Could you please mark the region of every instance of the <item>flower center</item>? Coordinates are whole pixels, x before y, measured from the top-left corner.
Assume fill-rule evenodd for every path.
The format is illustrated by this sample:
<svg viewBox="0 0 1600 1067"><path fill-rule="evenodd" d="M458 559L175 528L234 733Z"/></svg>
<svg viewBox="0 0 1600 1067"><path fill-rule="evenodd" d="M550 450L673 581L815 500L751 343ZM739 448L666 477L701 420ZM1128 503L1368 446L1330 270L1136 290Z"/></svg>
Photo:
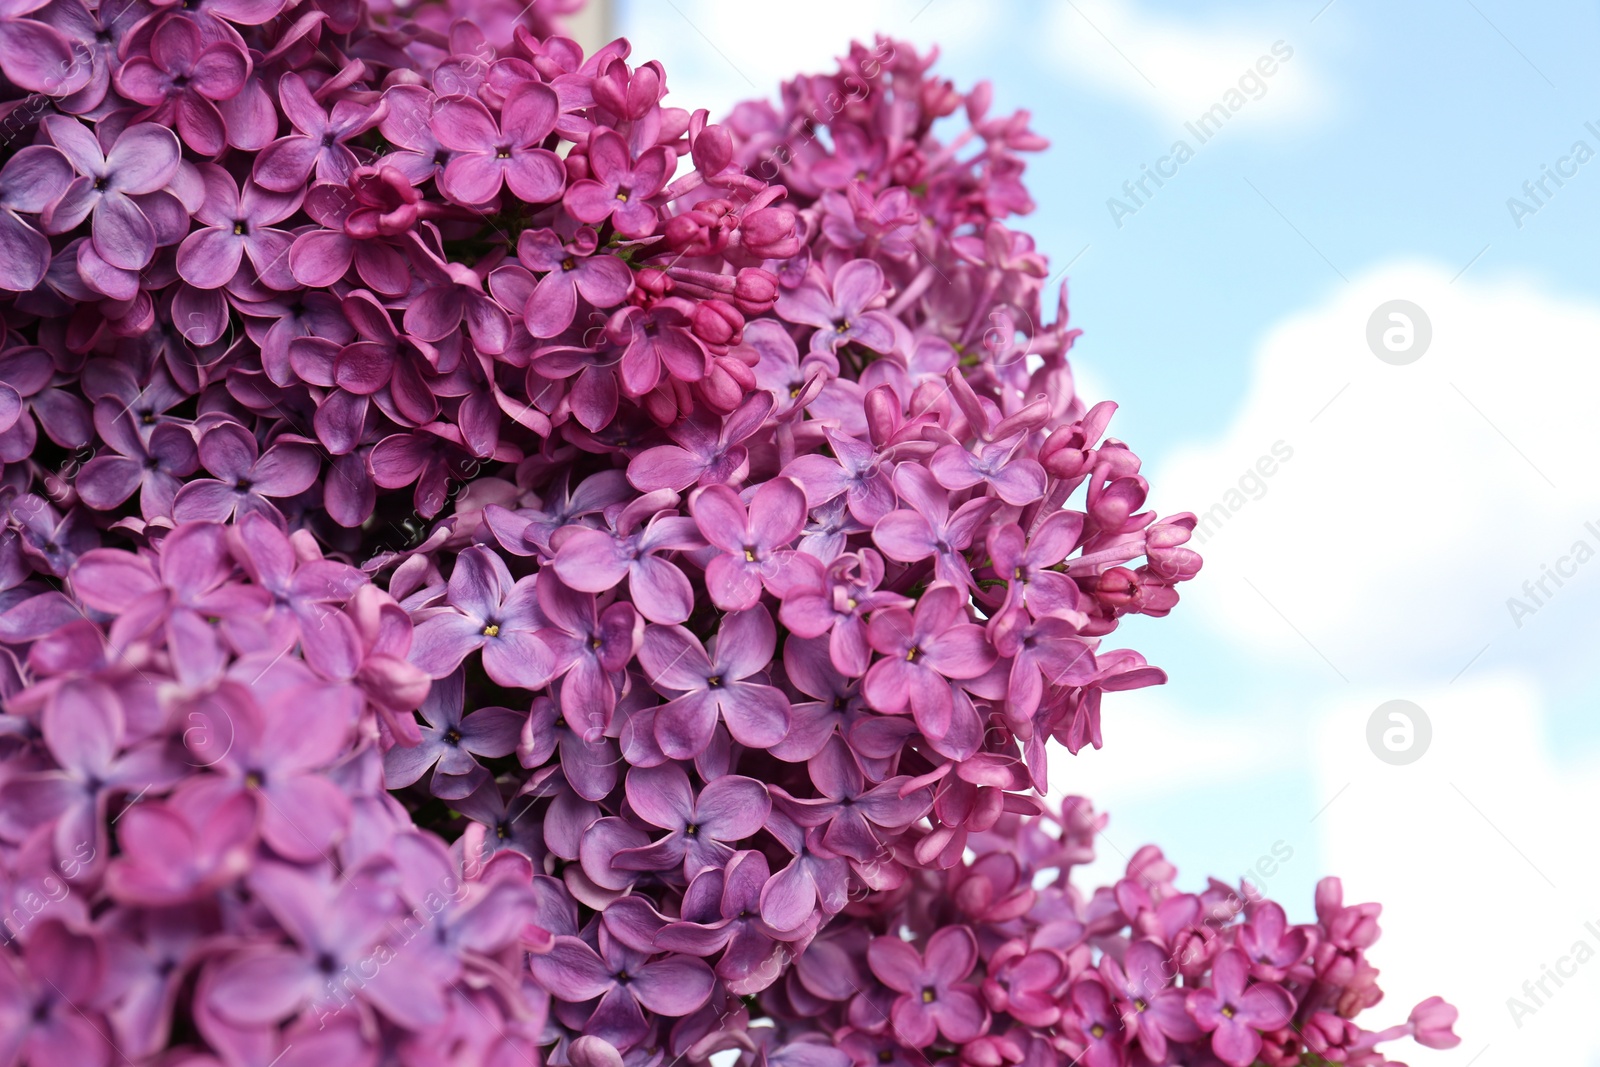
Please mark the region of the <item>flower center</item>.
<svg viewBox="0 0 1600 1067"><path fill-rule="evenodd" d="M1090 1029L1090 1033L1094 1039L1100 1039L1104 1037L1106 1032L1105 1027L1098 1023L1094 1023Z"/></svg>
<svg viewBox="0 0 1600 1067"><path fill-rule="evenodd" d="M918 646L913 646L906 652L906 661L913 663L922 655L922 651Z"/></svg>
<svg viewBox="0 0 1600 1067"><path fill-rule="evenodd" d="M500 632L500 627L498 623L490 622L481 631L482 635L491 638L498 637Z"/></svg>
<svg viewBox="0 0 1600 1067"><path fill-rule="evenodd" d="M456 728L451 728L445 733L444 738L447 743L453 746L459 744L462 738L461 733Z"/></svg>
<svg viewBox="0 0 1600 1067"><path fill-rule="evenodd" d="M560 267L565 272L569 272L575 270L577 265L576 261L574 257L568 256L561 261Z"/></svg>
<svg viewBox="0 0 1600 1067"><path fill-rule="evenodd" d="M715 675L707 678L707 686L712 689L721 688L723 680L722 675Z"/></svg>
<svg viewBox="0 0 1600 1067"><path fill-rule="evenodd" d="M921 990L921 998L923 1003L931 1003L935 1001L937 996L935 988L929 987Z"/></svg>

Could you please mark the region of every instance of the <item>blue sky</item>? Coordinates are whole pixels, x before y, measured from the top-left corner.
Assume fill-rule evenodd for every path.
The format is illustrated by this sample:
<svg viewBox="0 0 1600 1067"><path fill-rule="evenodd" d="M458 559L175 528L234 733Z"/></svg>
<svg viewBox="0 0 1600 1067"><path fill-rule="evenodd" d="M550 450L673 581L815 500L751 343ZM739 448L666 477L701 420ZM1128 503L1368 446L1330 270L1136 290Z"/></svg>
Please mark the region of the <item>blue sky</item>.
<svg viewBox="0 0 1600 1067"><path fill-rule="evenodd" d="M1086 391L1123 405L1112 430L1145 457L1159 511L1207 510L1280 441L1292 452L1202 548L1209 565L1170 619L1133 621L1120 636L1173 674L1170 686L1107 704L1107 750L1062 763L1058 779L1111 809L1107 871L1146 839L1159 841L1191 877L1236 878L1281 840L1296 851L1266 888L1303 916L1316 878L1338 870L1355 896L1389 902L1390 934L1377 959L1393 978L1391 1015L1432 991L1461 1002L1469 1017L1460 1054L1405 1054L1410 1063L1600 1062L1600 1044L1577 1025L1600 990L1600 966L1518 1029L1504 1002L1600 915L1588 891L1600 873L1591 843L1600 797L1600 684L1593 678L1600 563L1576 562L1578 541L1600 548L1595 398L1600 392L1600 72L1600 16L1591 4L1497 0L1342 0L1242 5L1115 0L960 3L955 0L822 0L788 11L731 0L624 2L620 22L639 56L663 59L677 104L721 111L800 69L824 69L850 36L880 31L943 48L941 70L961 85L993 80L998 108L1028 107L1051 146L1028 171L1038 210L1020 224L1068 275L1075 324L1086 330L1073 359ZM1432 749L1400 768L1377 760L1364 739L1373 709L1394 698L1430 709ZM1380 362L1364 339L1370 314L1396 298L1422 306L1434 329L1430 349L1408 367ZM1462 949L1459 932L1487 895L1538 917L1485 962ZM1293 53L1204 145L1186 128L1275 47ZM1106 203L1182 138L1195 153L1119 227ZM1512 597L1534 610L1514 619Z"/></svg>

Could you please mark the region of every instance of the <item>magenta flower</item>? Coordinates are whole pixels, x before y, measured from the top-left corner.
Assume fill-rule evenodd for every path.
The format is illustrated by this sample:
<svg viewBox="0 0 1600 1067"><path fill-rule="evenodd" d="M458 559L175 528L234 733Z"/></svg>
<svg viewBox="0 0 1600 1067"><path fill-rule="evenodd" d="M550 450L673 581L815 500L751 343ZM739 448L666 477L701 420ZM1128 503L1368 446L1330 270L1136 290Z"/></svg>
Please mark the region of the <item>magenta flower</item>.
<svg viewBox="0 0 1600 1067"><path fill-rule="evenodd" d="M381 946L396 936L390 922L400 913L393 892L370 875L347 878L336 887L292 866L262 863L248 878L253 894L294 944L258 944L236 950L215 963L209 990L211 1009L230 1021L249 1027L263 1027L307 1007L318 1017L338 1014L352 999L366 1003L396 1022L426 1025L442 1018L447 1007L438 975L414 967L372 964Z"/></svg>
<svg viewBox="0 0 1600 1067"><path fill-rule="evenodd" d="M795 480L805 489L808 502L813 508L843 495L852 515L862 523L873 524L895 509L895 490L881 454L872 447L830 428L824 431L833 455L812 454L799 457L785 467L784 473Z"/></svg>
<svg viewBox="0 0 1600 1067"><path fill-rule="evenodd" d="M77 933L54 919L42 921L14 958L9 952L0 957L0 1058L12 1063L84 1064L102 1067L112 1062L113 1050L107 1037L107 1023L95 1004L102 997L109 967L103 942L91 934ZM13 39L0 36L0 48L12 45Z"/></svg>
<svg viewBox="0 0 1600 1067"><path fill-rule="evenodd" d="M297 495L314 485L321 465L313 446L290 439L280 440L262 453L253 435L237 422L219 422L203 433L198 443L199 462L213 478L194 479L182 487L173 498L173 517L180 522L203 521L219 522L257 512L281 523L281 514L270 501Z"/></svg>
<svg viewBox="0 0 1600 1067"><path fill-rule="evenodd" d="M1036 619L1054 615L1073 621L1081 617L1079 587L1073 579L1055 568L1072 552L1082 534L1083 518L1082 513L1063 511L1049 516L1028 538L1015 523L992 528L987 535L987 547L996 572L1008 585L1008 604L1025 606Z"/></svg>
<svg viewBox="0 0 1600 1067"><path fill-rule="evenodd" d="M47 145L31 145L18 150L0 169L0 250L0 288L16 292L27 292L39 285L49 266L52 252L49 240L20 216L44 213L66 193L74 178L73 167L61 152ZM0 37L0 55L4 55L4 40ZM0 22L0 34L6 24Z"/></svg>
<svg viewBox="0 0 1600 1067"><path fill-rule="evenodd" d="M184 739L195 764L209 768L214 774L187 782L185 788L197 791L195 802L218 806L241 794L255 799L261 839L283 858L306 863L321 857L343 833L351 815L349 799L323 772L345 751L360 708L352 690L313 684L267 695L259 701L241 684L229 682L188 705Z"/></svg>
<svg viewBox="0 0 1600 1067"><path fill-rule="evenodd" d="M19 88L52 96L67 96L80 90L92 75L91 65L80 57L71 40L44 21L25 17L31 14L46 15L47 0L7 0L0 8L0 71Z"/></svg>
<svg viewBox="0 0 1600 1067"><path fill-rule="evenodd" d="M803 285L780 294L776 307L777 314L789 322L816 327L810 338L811 352L835 352L843 345L854 342L879 353L890 352L894 341L892 321L883 311L871 310L886 288L882 269L874 261L857 259L840 266L830 281L816 273L809 274Z"/></svg>
<svg viewBox="0 0 1600 1067"><path fill-rule="evenodd" d="M596 253L597 236L592 228L585 226L566 242L553 230L525 231L518 240L518 261L529 271L543 272L522 309L525 325L535 338L556 337L570 326L576 314L579 296L595 308L611 308L624 301L632 284L632 272L622 260L614 256Z"/></svg>
<svg viewBox="0 0 1600 1067"><path fill-rule="evenodd" d="M661 191L672 174L674 160L671 152L662 146L650 147L635 159L622 137L611 131L595 132L589 139L587 158L591 175L568 186L562 204L575 219L590 225L598 225L608 220L625 237L637 239L652 236L658 223L658 212L647 201Z"/></svg>
<svg viewBox="0 0 1600 1067"><path fill-rule="evenodd" d="M867 639L866 615L883 607L912 608L914 601L880 588L885 574L882 557L869 548L858 553L843 554L825 566L807 554L797 553L781 598L780 621L797 636L808 638L829 635L828 647L833 666L843 674L856 678L867 672L872 651Z"/></svg>
<svg viewBox="0 0 1600 1067"><path fill-rule="evenodd" d="M506 312L484 292L483 281L471 268L459 263L446 261L413 231L407 234L414 270L428 283L406 308L403 321L406 331L422 341L437 342L445 340L465 322L475 345L480 351L493 355L504 353L510 337L510 323Z"/></svg>
<svg viewBox="0 0 1600 1067"><path fill-rule="evenodd" d="M678 921L665 924L653 935L654 944L666 950L704 957L722 952L714 970L732 994L739 996L755 994L775 983L783 974L782 959L789 950L776 932L759 918L759 898L771 875L768 861L762 853L753 850L735 853L722 868L708 868L693 880L685 895L684 910Z"/></svg>
<svg viewBox="0 0 1600 1067"><path fill-rule="evenodd" d="M170 516L173 502L182 480L199 469L199 459L192 433L186 426L162 421L142 435L133 413L115 399L99 400L94 409L94 424L99 437L111 448L111 454L96 455L85 464L76 481L79 494L89 506L102 511L116 508L136 492L140 492L140 511L145 520Z"/></svg>
<svg viewBox="0 0 1600 1067"><path fill-rule="evenodd" d="M627 1047L638 1041L650 1028L643 1011L672 1018L689 1015L705 1004L712 994L715 979L708 965L695 957L671 954L655 958L628 948L610 936L601 934L601 953L579 938L567 935L558 936L549 952L529 956L529 966L535 981L554 997L575 1004L599 999L581 1026L584 1034Z"/></svg>
<svg viewBox="0 0 1600 1067"><path fill-rule="evenodd" d="M130 57L115 73L115 86L127 98L145 106L143 117L155 123L173 124L185 144L204 157L217 156L227 146L229 129L218 104L242 93L251 71L251 59L240 46L223 35L208 41L195 21L180 16L163 19L148 42L148 53Z"/></svg>
<svg viewBox="0 0 1600 1067"><path fill-rule="evenodd" d="M630 597L640 614L653 623L672 625L686 621L694 607L693 586L676 565L661 556L666 552L696 548L703 544L693 520L667 512L659 512L640 524L647 511L663 503L652 494L639 499L646 507L631 505L620 514L615 533L585 528L572 529L562 540L552 563L557 575L571 588L588 593L603 593L627 578Z"/></svg>
<svg viewBox="0 0 1600 1067"><path fill-rule="evenodd" d="M614 680L633 658L642 638L643 624L631 603L617 602L600 611L593 594L576 592L563 585L554 573L540 572L536 579L539 604L551 626L540 633L554 660L552 678L562 678L560 702L565 715L576 717L584 713L596 713L608 721L617 699L617 684Z"/></svg>
<svg viewBox="0 0 1600 1067"><path fill-rule="evenodd" d="M1269 982L1250 983L1250 959L1238 949L1226 949L1218 956L1213 964L1212 985L1188 994L1189 1012L1201 1030L1211 1034L1211 1047L1218 1058L1231 1067L1247 1067L1255 1061L1262 1048L1261 1032L1274 1030L1285 1025L1294 1014L1295 1000L1279 985Z"/></svg>
<svg viewBox="0 0 1600 1067"><path fill-rule="evenodd" d="M421 742L411 746L396 745L384 754L385 785L393 790L413 784L431 769L430 793L444 799L461 799L486 782L488 774L475 757L498 758L515 751L525 716L505 708L483 707L463 716L464 686L461 670L434 681L427 697L417 710L427 724L420 728Z"/></svg>
<svg viewBox="0 0 1600 1067"><path fill-rule="evenodd" d="M708 746L720 718L737 743L764 749L781 740L790 726L789 704L780 691L758 680L776 648L776 629L765 607L726 614L709 652L683 626L649 626L638 657L653 685L674 697L656 712L655 736L663 752L674 759L693 759Z"/></svg>
<svg viewBox="0 0 1600 1067"><path fill-rule="evenodd" d="M675 443L646 449L631 460L628 467L629 481L643 492L665 489L681 491L694 484L709 485L741 481L748 472L749 449L742 443L760 430L772 405L771 395L761 391L750 395L717 426L704 419L691 419L674 425L669 433Z"/></svg>
<svg viewBox="0 0 1600 1067"><path fill-rule="evenodd" d="M619 759L615 744L604 735L614 709L587 708L578 710L570 718L551 698L535 698L530 714L524 722L517 747L517 757L524 767L543 767L552 755L557 755L562 772L574 793L585 800L599 801L610 795L617 783Z"/></svg>
<svg viewBox="0 0 1600 1067"><path fill-rule="evenodd" d="M50 842L60 869L69 880L86 880L103 870L107 852L107 811L112 798L166 787L179 773L161 743L127 745L126 711L118 694L96 681L79 681L61 687L41 715L40 731L56 768L18 772L0 786L0 822L8 838L15 840L45 824L54 827Z"/></svg>
<svg viewBox="0 0 1600 1067"><path fill-rule="evenodd" d="M1169 1042L1193 1042L1201 1036L1202 1031L1187 1011L1185 991L1172 987L1177 971L1172 965L1170 953L1154 940L1138 940L1129 945L1121 965L1108 956L1102 958L1100 969L1102 977L1114 994L1131 1044L1136 1041L1151 1061L1160 1062L1166 1058Z"/></svg>
<svg viewBox="0 0 1600 1067"><path fill-rule="evenodd" d="M537 632L548 624L537 604L536 581L530 577L514 582L503 560L488 550L478 546L460 554L448 586L448 608L431 615L416 625L410 660L437 680L451 674L471 652L482 649L484 669L497 684L536 690L548 683L555 665L552 652Z"/></svg>
<svg viewBox="0 0 1600 1067"><path fill-rule="evenodd" d="M652 768L637 767L629 771L626 782L627 797L634 814L650 825L669 832L648 846L620 851L612 863L624 869L667 870L681 866L684 878L691 881L705 868L722 869L735 854L731 845L752 836L764 826L772 804L766 787L754 779L729 774L711 780L696 796L682 767L670 762Z"/></svg>
<svg viewBox="0 0 1600 1067"><path fill-rule="evenodd" d="M1107 987L1097 974L1091 972L1073 982L1069 992L1070 1011L1067 1016L1069 1031L1083 1047L1081 1058L1086 1067L1122 1067L1127 1061L1125 1050L1127 1038Z"/></svg>
<svg viewBox="0 0 1600 1067"><path fill-rule="evenodd" d="M971 451L958 445L946 445L933 456L929 468L940 485L949 490L963 490L984 484L1009 505L1022 506L1040 499L1046 490L1046 474L1035 459L1015 456L1023 444L1023 435L1019 433L1003 440L979 442Z"/></svg>
<svg viewBox="0 0 1600 1067"><path fill-rule="evenodd" d="M880 937L871 942L866 955L874 976L900 995L894 1002L890 1018L901 1039L920 1048L930 1045L940 1036L959 1045L979 1037L988 1026L989 1016L974 987L964 982L978 961L977 945L970 930L963 925L938 929L928 941L925 955L898 937Z"/></svg>
<svg viewBox="0 0 1600 1067"><path fill-rule="evenodd" d="M796 799L779 790L789 815L802 826L825 826L821 843L833 852L865 863L884 854L884 844L928 812L932 797L927 789L912 789L908 776L895 776L869 788L852 752L841 738L832 736L808 764L813 786L822 796L816 800Z"/></svg>
<svg viewBox="0 0 1600 1067"><path fill-rule="evenodd" d="M179 142L171 131L151 122L127 126L104 154L93 133L76 119L48 115L42 126L79 175L41 218L47 233L64 233L91 215L91 242L96 253L111 267L135 271L148 264L156 249L156 228L135 197L164 188L177 172L180 159Z"/></svg>
<svg viewBox="0 0 1600 1067"><path fill-rule="evenodd" d="M886 608L875 614L868 624L868 642L883 656L866 673L862 690L870 706L883 713L901 713L909 706L920 729L931 739L941 738L950 730L955 710L947 679L968 680L982 675L994 665L997 655L985 638L982 628L966 620L962 592L952 585L936 583L925 591L914 612L898 607Z"/></svg>
<svg viewBox="0 0 1600 1067"><path fill-rule="evenodd" d="M262 283L274 289L293 289L296 283L289 269L289 248L294 239L290 233L272 226L286 219L299 208L303 194L298 188L287 194L271 192L249 181L241 192L231 176L221 168L210 164L202 166L206 193L204 202L194 217L205 225L185 237L177 252L177 270L184 280L202 289L216 289L231 282L246 254Z"/></svg>
<svg viewBox="0 0 1600 1067"><path fill-rule="evenodd" d="M559 199L567 181L561 158L541 145L554 129L559 107L556 93L547 85L531 81L518 85L503 100L499 124L480 101L466 96L448 96L436 101L430 126L439 143L453 153L439 180L440 189L448 197L462 204L479 205L495 200L504 184L524 204L543 204Z"/></svg>
<svg viewBox="0 0 1600 1067"><path fill-rule="evenodd" d="M252 172L253 180L266 190L287 194L302 189L314 173L318 181L345 184L359 161L346 142L377 125L383 116L381 104L375 107L352 100L338 100L330 113L316 99L299 74L289 72L279 80L279 104L296 132L279 138L264 148L256 159Z"/></svg>
<svg viewBox="0 0 1600 1067"><path fill-rule="evenodd" d="M799 534L806 515L805 496L795 483L782 477L763 483L752 496L748 512L736 493L725 485L709 485L691 496L690 509L702 537L722 551L706 564L706 581L712 602L724 611L742 611L757 605L763 588L773 593L785 589L794 554L788 547Z"/></svg>
<svg viewBox="0 0 1600 1067"><path fill-rule="evenodd" d="M896 467L893 482L903 502L911 506L893 511L879 519L873 527L873 541L887 557L903 563L914 563L932 557L938 579L967 589L972 585L971 569L963 554L972 544L982 526L1001 503L995 498L981 497L966 501L951 515L950 494L941 488L927 469L913 464L903 463Z"/></svg>

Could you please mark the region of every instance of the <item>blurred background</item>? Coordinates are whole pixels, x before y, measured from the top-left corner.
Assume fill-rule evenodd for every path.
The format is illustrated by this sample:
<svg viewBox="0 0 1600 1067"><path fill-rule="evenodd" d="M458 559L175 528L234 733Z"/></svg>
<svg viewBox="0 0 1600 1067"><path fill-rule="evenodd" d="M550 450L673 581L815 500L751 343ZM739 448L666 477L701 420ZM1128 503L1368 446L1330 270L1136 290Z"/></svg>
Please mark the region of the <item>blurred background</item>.
<svg viewBox="0 0 1600 1067"><path fill-rule="evenodd" d="M1029 164L1037 212L1018 223L1067 275L1074 323L1086 330L1073 357L1083 393L1123 405L1110 430L1144 457L1159 512L1195 511L1206 568L1168 620L1133 619L1116 636L1171 672L1170 685L1107 699L1104 751L1062 756L1052 770L1053 793L1085 793L1112 816L1094 873L1110 881L1143 842L1159 842L1192 888L1246 877L1305 920L1317 879L1339 873L1349 900L1382 900L1386 935L1374 953L1389 998L1363 1021L1398 1023L1417 999L1439 992L1463 1009L1458 1050L1406 1052L1413 1064L1600 1064L1600 857L1595 834L1600 802L1600 618L1600 361L1600 72L1600 15L1592 4L1503 0L1311 0L1242 4L1140 0L815 0L795 7L734 0L622 0L592 14L590 32L626 34L637 58L663 60L676 104L722 115L740 98L772 95L786 76L829 69L850 38L882 33L941 50L940 71L963 87L991 79L999 112L1025 107L1053 146Z"/></svg>

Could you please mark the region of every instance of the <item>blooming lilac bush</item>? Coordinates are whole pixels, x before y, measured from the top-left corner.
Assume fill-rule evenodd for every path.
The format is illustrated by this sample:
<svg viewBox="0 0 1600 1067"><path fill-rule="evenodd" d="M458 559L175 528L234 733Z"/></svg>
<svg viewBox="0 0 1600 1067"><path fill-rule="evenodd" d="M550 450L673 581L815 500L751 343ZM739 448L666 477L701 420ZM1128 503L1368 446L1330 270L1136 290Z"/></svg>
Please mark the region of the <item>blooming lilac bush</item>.
<svg viewBox="0 0 1600 1067"><path fill-rule="evenodd" d="M1139 852L1118 884L1086 895L1071 883L1102 822L1081 799L1046 809L1048 743L1100 747L1102 694L1164 681L1137 652L1104 645L1127 614L1166 615L1198 568L1189 513L1157 518L1135 453L1105 433L1114 408L1075 395L1064 292L1045 323L1046 260L1005 220L1030 210L1021 154L1043 147L1024 114L992 116L987 86L963 94L928 73L932 59L890 39L853 47L837 73L789 82L781 105L743 104L722 124L665 103L666 75L619 40L586 57L555 23L577 0L452 7L276 0L31 0L0 13L0 288L7 294L0 350L0 1064L641 1066L725 1054L750 1067L910 1064L1383 1064L1376 1044L1404 1035L1447 1048L1456 1012L1436 997L1378 1033L1353 1021L1381 997L1364 952L1377 937L1376 905L1344 906L1335 880L1318 889L1316 923L1297 925L1246 886L1181 893L1159 851Z"/></svg>

